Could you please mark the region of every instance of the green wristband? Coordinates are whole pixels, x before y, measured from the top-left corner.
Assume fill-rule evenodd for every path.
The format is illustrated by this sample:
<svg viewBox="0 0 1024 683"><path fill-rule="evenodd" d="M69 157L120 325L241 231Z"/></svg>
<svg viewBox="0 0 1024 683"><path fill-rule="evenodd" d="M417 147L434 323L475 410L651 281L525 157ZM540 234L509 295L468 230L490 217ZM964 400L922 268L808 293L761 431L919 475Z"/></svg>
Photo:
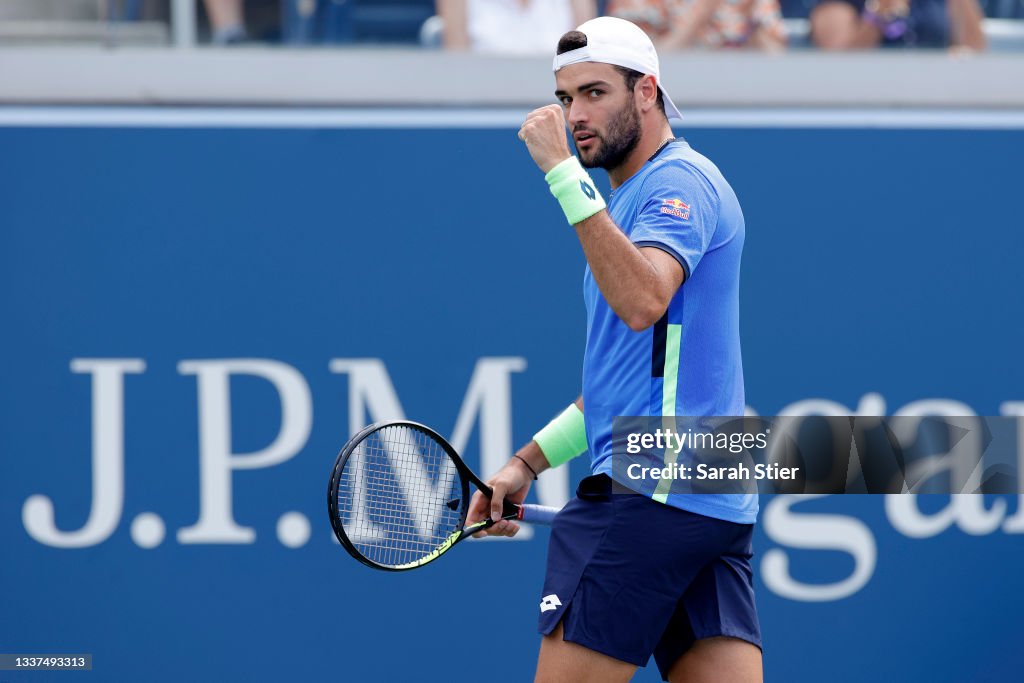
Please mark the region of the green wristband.
<svg viewBox="0 0 1024 683"><path fill-rule="evenodd" d="M590 177L575 156L571 156L550 170L545 176L551 192L559 202L570 225L574 225L596 214L606 208L605 201L594 185Z"/></svg>
<svg viewBox="0 0 1024 683"><path fill-rule="evenodd" d="M573 403L534 436L532 440L536 441L545 457L551 467L556 467L578 456L587 450L587 443L584 417L577 405Z"/></svg>

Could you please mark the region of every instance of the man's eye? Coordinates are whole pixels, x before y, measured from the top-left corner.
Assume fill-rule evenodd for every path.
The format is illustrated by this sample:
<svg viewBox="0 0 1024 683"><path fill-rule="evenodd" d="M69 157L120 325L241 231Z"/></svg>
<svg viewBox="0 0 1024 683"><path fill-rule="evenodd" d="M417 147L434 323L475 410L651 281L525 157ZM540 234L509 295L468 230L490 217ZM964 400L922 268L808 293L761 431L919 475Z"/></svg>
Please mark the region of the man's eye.
<svg viewBox="0 0 1024 683"><path fill-rule="evenodd" d="M600 96L602 93L602 91L598 89L593 89L589 91L589 94L593 97L591 98Z"/></svg>
<svg viewBox="0 0 1024 683"><path fill-rule="evenodd" d="M567 96L562 96L564 97L559 98L559 102L563 105L567 105L571 103L571 98Z"/></svg>

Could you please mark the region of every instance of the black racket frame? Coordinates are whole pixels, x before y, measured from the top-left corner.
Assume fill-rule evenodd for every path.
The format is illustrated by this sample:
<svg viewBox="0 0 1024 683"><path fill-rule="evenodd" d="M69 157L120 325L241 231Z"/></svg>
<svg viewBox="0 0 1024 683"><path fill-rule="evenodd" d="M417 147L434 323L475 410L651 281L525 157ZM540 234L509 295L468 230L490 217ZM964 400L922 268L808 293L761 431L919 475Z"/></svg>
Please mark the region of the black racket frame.
<svg viewBox="0 0 1024 683"><path fill-rule="evenodd" d="M477 476L464 462L452 446L437 432L423 424L407 420L392 420L370 424L349 439L338 454L330 479L327 493L330 522L336 537L348 553L362 564L378 570L400 572L418 568L423 565L400 568L386 566L375 563L362 555L348 537L341 523L338 506L338 492L344 467L357 447L372 434L385 428L398 426L410 428L421 432L438 443L452 460L460 476L461 490L461 505L459 527L464 531L470 502L469 486L472 482L489 499L493 494L492 489ZM503 519L516 519L519 513L517 506L505 499L503 503ZM487 520L485 524L473 532L485 529L494 524L493 520ZM470 534L463 533L450 545L454 545Z"/></svg>

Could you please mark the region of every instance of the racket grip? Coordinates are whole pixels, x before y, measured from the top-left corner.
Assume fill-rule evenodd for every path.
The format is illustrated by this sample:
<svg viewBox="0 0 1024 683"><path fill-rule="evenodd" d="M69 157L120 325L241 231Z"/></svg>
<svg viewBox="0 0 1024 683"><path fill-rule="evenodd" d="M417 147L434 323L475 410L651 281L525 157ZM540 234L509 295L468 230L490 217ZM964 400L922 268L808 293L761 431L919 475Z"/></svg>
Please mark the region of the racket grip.
<svg viewBox="0 0 1024 683"><path fill-rule="evenodd" d="M517 518L518 520L534 524L546 525L550 526L560 509L554 507L529 504L523 504L518 507Z"/></svg>

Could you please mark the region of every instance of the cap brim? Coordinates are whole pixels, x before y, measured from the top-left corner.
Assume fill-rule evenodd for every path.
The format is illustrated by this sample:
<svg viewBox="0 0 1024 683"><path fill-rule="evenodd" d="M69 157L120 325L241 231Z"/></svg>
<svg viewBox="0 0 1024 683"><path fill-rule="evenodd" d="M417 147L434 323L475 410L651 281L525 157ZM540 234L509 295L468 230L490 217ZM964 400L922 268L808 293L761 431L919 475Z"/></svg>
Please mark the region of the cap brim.
<svg viewBox="0 0 1024 683"><path fill-rule="evenodd" d="M659 82L658 86L663 98L666 116L669 121L675 120L682 121L683 117L680 111L676 106L663 86Z"/></svg>

